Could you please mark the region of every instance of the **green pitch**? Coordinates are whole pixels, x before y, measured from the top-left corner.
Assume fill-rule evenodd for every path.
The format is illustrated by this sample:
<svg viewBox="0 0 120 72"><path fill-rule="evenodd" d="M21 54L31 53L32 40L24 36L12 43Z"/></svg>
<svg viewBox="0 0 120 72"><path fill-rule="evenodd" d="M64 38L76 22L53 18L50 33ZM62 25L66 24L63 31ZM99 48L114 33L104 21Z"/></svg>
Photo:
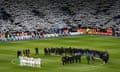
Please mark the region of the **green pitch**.
<svg viewBox="0 0 120 72"><path fill-rule="evenodd" d="M120 38L107 37L103 36L71 36L73 37L56 38L51 38L36 40L22 41L18 41L10 42L0 43L0 72L120 72ZM86 64L86 60L85 57L82 57L82 63L68 64L64 66L62 66L61 61L61 57L59 56L44 56L43 48L46 47L71 47L69 46L77 48L86 48L98 50L103 50L101 51L107 50L110 54L110 60L109 64L103 65L101 61L98 61L94 64L89 64L91 65ZM17 60L16 55L16 51L18 50L22 50L28 48L30 48L31 52L31 56L33 56L35 55L34 48L37 47L38 47L40 51L40 55L38 56L42 59L42 63L41 68L22 67L19 66Z"/></svg>

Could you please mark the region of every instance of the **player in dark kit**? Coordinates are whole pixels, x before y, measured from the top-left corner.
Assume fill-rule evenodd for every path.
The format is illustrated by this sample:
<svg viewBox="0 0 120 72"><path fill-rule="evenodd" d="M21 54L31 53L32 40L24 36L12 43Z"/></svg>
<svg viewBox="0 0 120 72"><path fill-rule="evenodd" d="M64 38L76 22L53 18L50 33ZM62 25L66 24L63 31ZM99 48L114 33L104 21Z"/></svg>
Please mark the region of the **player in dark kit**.
<svg viewBox="0 0 120 72"><path fill-rule="evenodd" d="M26 52L27 51L23 50L23 56L26 56Z"/></svg>
<svg viewBox="0 0 120 72"><path fill-rule="evenodd" d="M46 55L50 55L50 49L48 48L44 48L44 54Z"/></svg>
<svg viewBox="0 0 120 72"><path fill-rule="evenodd" d="M44 47L44 54L47 55L48 53L46 52L48 52L46 47L45 49Z"/></svg>
<svg viewBox="0 0 120 72"><path fill-rule="evenodd" d="M65 65L67 62L67 56L63 55L65 56L62 56L62 65Z"/></svg>
<svg viewBox="0 0 120 72"><path fill-rule="evenodd" d="M17 58L22 55L22 53L19 49L17 52Z"/></svg>
<svg viewBox="0 0 120 72"><path fill-rule="evenodd" d="M91 63L90 62L90 58L91 58L89 50L86 52L87 64Z"/></svg>
<svg viewBox="0 0 120 72"><path fill-rule="evenodd" d="M29 58L30 54L30 49L27 49L27 55Z"/></svg>
<svg viewBox="0 0 120 72"><path fill-rule="evenodd" d="M26 48L25 50L25 56L29 55L28 54L28 50Z"/></svg>
<svg viewBox="0 0 120 72"><path fill-rule="evenodd" d="M81 55L78 55L78 58L80 64L81 62Z"/></svg>
<svg viewBox="0 0 120 72"><path fill-rule="evenodd" d="M75 59L75 55L72 55L72 63L74 63Z"/></svg>
<svg viewBox="0 0 120 72"><path fill-rule="evenodd" d="M96 52L92 51L91 58L93 65L95 61L95 53Z"/></svg>
<svg viewBox="0 0 120 72"><path fill-rule="evenodd" d="M103 55L102 59L103 59L104 64L107 64L109 59L109 55L108 52L104 52Z"/></svg>
<svg viewBox="0 0 120 72"><path fill-rule="evenodd" d="M75 55L75 61L77 64L78 60L78 55Z"/></svg>
<svg viewBox="0 0 120 72"><path fill-rule="evenodd" d="M72 56L70 54L69 59L69 63L72 64L73 62Z"/></svg>
<svg viewBox="0 0 120 72"><path fill-rule="evenodd" d="M39 53L39 49L37 48L35 48L35 52L37 56Z"/></svg>

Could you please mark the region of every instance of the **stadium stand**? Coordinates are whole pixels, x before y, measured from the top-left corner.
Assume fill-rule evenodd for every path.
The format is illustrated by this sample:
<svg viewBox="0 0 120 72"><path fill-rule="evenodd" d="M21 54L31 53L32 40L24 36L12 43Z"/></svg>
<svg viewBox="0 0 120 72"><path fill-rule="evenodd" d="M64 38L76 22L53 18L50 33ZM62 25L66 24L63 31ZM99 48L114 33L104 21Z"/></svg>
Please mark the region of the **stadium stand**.
<svg viewBox="0 0 120 72"><path fill-rule="evenodd" d="M4 33L8 32L8 31L12 33L15 32L35 31L40 31L42 28L43 32L45 29L46 33L48 31L52 32L52 29L54 29L71 28L75 27L76 28L80 27L82 28L86 27L95 28L99 28L104 29L102 28L113 29L115 32L115 34L120 35L120 0L98 0L59 0L20 0L1 0L0 3L0 33ZM109 23L112 22L112 24Z"/></svg>

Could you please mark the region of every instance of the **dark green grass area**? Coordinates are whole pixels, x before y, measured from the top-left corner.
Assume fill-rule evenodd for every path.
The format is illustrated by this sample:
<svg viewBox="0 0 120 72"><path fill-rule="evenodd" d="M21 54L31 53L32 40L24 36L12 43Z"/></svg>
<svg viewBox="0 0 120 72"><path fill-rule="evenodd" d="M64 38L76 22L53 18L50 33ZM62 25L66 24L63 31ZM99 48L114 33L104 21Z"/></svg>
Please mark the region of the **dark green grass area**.
<svg viewBox="0 0 120 72"><path fill-rule="evenodd" d="M103 36L70 36L72 37L56 38L51 38L36 40L18 41L10 42L0 43L0 72L120 72L120 38L109 37ZM86 64L86 60L85 57L82 57L82 63L68 64L64 66L62 66L61 61L61 56L44 56L43 48L44 49L46 47L70 47L92 49L98 50L105 51L105 50L109 52L110 56L110 60L109 64L103 65L101 61L96 61L96 63L94 64L89 64L91 65ZM35 47L38 47L40 51L40 55L38 56L42 59L42 63L41 68L22 67L19 66L17 62L16 53L17 50L22 50L28 48L30 48L31 52L31 54L33 57L35 53L34 50Z"/></svg>

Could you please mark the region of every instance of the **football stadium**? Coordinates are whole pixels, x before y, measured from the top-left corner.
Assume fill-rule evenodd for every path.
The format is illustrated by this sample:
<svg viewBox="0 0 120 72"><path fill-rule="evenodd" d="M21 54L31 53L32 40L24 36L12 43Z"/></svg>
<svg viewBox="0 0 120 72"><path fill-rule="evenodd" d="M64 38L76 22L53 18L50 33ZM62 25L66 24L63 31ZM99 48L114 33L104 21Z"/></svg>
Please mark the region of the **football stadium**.
<svg viewBox="0 0 120 72"><path fill-rule="evenodd" d="M0 72L120 72L120 0L0 0Z"/></svg>

